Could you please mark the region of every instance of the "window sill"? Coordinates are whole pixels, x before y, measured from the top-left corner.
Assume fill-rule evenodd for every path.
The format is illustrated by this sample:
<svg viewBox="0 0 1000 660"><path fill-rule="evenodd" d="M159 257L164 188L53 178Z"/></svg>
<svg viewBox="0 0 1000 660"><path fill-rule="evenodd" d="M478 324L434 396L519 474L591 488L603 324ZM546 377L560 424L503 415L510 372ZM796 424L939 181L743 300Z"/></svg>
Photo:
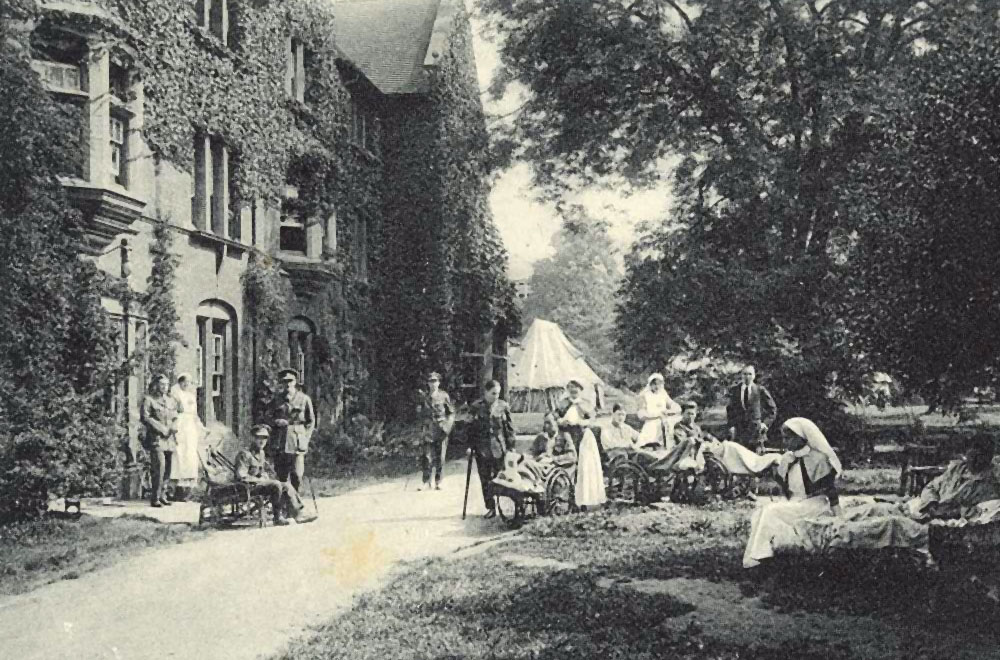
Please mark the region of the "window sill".
<svg viewBox="0 0 1000 660"><path fill-rule="evenodd" d="M210 232L196 229L190 232L193 241L215 246L218 251L224 251L229 256L239 256L251 249L249 245L244 244L238 241Z"/></svg>
<svg viewBox="0 0 1000 660"><path fill-rule="evenodd" d="M208 50L221 57L229 58L233 57L233 52L231 45L224 43L222 39L216 35L208 28L195 23L193 27L193 32L197 41Z"/></svg>
<svg viewBox="0 0 1000 660"><path fill-rule="evenodd" d="M84 252L91 254L98 254L119 234L137 234L136 230L132 228L133 223L141 217L148 202L116 183L96 185L88 181L74 178L59 178L68 196L72 203L80 209L86 219Z"/></svg>
<svg viewBox="0 0 1000 660"><path fill-rule="evenodd" d="M89 92L84 91L53 87L46 85L46 90L59 97L74 101L85 102L89 102L90 98Z"/></svg>
<svg viewBox="0 0 1000 660"><path fill-rule="evenodd" d="M352 140L349 143L350 147L356 152L368 160L378 164L382 163L381 158L371 151Z"/></svg>

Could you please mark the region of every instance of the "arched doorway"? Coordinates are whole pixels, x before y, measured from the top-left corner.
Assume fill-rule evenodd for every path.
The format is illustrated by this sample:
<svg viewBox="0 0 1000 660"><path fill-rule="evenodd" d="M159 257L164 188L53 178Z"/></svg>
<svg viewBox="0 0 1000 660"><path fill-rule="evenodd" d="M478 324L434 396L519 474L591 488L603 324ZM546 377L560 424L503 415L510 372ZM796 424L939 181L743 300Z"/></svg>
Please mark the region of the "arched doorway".
<svg viewBox="0 0 1000 660"><path fill-rule="evenodd" d="M315 367L313 357L313 342L315 335L315 325L307 318L303 316L298 316L291 319L288 325L289 366L298 372L301 380L303 389L311 395L315 395L314 388Z"/></svg>
<svg viewBox="0 0 1000 660"><path fill-rule="evenodd" d="M197 334L198 339L197 360L198 374L196 378L197 386L198 412L204 423L220 422L238 434L238 327L236 313L228 304L217 300L209 300L201 303L196 311Z"/></svg>

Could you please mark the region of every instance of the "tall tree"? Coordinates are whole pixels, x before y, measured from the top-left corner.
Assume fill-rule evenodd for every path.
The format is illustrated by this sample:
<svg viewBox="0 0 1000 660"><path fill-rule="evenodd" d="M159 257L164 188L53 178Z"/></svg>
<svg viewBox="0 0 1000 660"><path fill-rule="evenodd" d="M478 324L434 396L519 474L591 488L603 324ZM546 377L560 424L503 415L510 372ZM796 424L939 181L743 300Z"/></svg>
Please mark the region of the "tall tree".
<svg viewBox="0 0 1000 660"><path fill-rule="evenodd" d="M553 236L554 255L536 263L530 282L531 292L525 301L524 314L526 322L538 317L558 323L589 357L606 378L619 376L620 365L613 337L616 293L621 279L617 247L608 233L608 223L590 218L580 206L566 208L562 228Z"/></svg>
<svg viewBox="0 0 1000 660"><path fill-rule="evenodd" d="M0 521L40 515L47 507L50 495L99 493L107 488L114 473L119 431L109 409L107 395L118 374L111 329L101 307L96 267L77 258L81 238L78 214L70 208L57 177L75 157L73 140L66 138L78 133L80 126L64 116L63 111L42 87L19 37L0 11L0 128L0 233L0 277L5 293L0 298L0 455Z"/></svg>
<svg viewBox="0 0 1000 660"><path fill-rule="evenodd" d="M654 366L683 351L755 362L766 371L785 412L811 410L822 401L833 374L849 387L868 366L856 325L848 323L845 281L849 245L864 216L859 213L855 164L873 148L870 123L881 113L892 110L923 50L942 42L950 18L965 12L972 3L916 0L757 0L735 3L724 0L611 0L604 2L498 0L489 5L494 27L502 34L503 82L518 82L528 90L526 102L514 120L512 136L524 144L520 155L537 163L541 183L559 187L617 174L639 184L656 180L658 159L671 153L683 156L675 175L674 217L644 237L629 256L619 317L620 343L628 359Z"/></svg>

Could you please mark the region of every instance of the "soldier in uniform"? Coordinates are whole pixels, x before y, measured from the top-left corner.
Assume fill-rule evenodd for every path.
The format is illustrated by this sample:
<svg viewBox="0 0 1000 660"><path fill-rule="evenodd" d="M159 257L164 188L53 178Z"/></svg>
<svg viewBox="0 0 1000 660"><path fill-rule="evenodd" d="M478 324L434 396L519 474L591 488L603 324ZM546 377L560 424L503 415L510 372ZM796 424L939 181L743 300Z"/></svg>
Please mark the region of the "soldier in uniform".
<svg viewBox="0 0 1000 660"><path fill-rule="evenodd" d="M300 492L301 480L304 475L304 460L312 434L316 425L314 410L310 397L298 389L298 373L293 369L285 369L278 373L283 386L271 402L269 415L275 432L275 471L280 482L289 481L296 492Z"/></svg>
<svg viewBox="0 0 1000 660"><path fill-rule="evenodd" d="M440 375L432 372L428 378L428 392L424 393L421 409L425 426L421 460L423 475L423 488L429 490L431 486L431 474L433 469L435 482L435 489L440 490L443 474L443 466L447 451L449 436L455 422L455 410L449 395L440 388Z"/></svg>
<svg viewBox="0 0 1000 660"><path fill-rule="evenodd" d="M172 456L176 446L177 419L178 415L174 399L168 395L169 379L164 375L159 375L152 380L149 394L144 398L141 410L141 420L145 428L144 446L150 454L152 487L151 506L157 508L172 505L165 495L164 486L170 480Z"/></svg>
<svg viewBox="0 0 1000 660"><path fill-rule="evenodd" d="M471 410L472 418L468 428L468 444L475 453L477 467L486 509L486 518L493 518L496 514L496 506L491 483L502 467L504 455L508 448L513 446L516 434L513 425L509 405L500 398L501 384L494 380L486 384L483 399L474 403Z"/></svg>
<svg viewBox="0 0 1000 660"><path fill-rule="evenodd" d="M278 481L271 476L268 469L264 450L270 435L269 427L265 425L258 425L253 428L250 448L241 450L236 458L235 471L237 480L251 486L251 494L263 494L271 499L275 525L286 525L292 522L307 522L315 518L305 516L303 503L297 491L290 483ZM286 516L286 510L293 517L291 522Z"/></svg>

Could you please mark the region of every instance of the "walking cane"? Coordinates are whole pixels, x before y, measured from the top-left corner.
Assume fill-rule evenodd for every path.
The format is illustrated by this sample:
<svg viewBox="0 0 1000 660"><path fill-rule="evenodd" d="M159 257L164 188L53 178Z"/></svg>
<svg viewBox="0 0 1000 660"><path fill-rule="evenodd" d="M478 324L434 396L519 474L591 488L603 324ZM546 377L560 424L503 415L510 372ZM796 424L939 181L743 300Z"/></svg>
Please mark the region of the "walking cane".
<svg viewBox="0 0 1000 660"><path fill-rule="evenodd" d="M471 447L467 451L468 458L467 469L462 515L462 520L466 519L467 506L471 475L473 460L473 453Z"/></svg>
<svg viewBox="0 0 1000 660"><path fill-rule="evenodd" d="M312 500L314 504L314 510L318 518L318 506L315 494L311 477L308 477L308 479Z"/></svg>

